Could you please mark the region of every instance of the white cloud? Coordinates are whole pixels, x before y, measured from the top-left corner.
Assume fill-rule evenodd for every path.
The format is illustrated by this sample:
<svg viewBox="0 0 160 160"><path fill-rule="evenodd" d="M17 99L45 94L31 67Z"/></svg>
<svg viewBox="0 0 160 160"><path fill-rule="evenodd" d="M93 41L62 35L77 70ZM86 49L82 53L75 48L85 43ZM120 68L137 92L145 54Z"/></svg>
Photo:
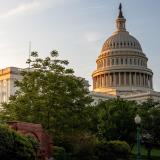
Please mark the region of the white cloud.
<svg viewBox="0 0 160 160"><path fill-rule="evenodd" d="M87 32L89 33L85 33L84 36L85 40L88 42L93 43L98 41L102 39L100 38L103 38L104 35L102 33L94 32Z"/></svg>
<svg viewBox="0 0 160 160"><path fill-rule="evenodd" d="M63 4L71 0L32 0L32 1L19 4L15 7L5 12L0 14L0 18L8 18L14 16L31 13L41 10L46 9L50 7L54 7L60 4Z"/></svg>

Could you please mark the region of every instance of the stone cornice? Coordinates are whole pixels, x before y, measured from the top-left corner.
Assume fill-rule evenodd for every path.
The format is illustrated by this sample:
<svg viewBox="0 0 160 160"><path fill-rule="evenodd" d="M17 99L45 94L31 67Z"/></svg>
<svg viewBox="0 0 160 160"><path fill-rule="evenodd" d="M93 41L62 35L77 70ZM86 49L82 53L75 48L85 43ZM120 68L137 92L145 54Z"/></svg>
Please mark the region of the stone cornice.
<svg viewBox="0 0 160 160"><path fill-rule="evenodd" d="M147 68L143 68L139 67L140 68L136 67L134 68L133 66L132 68L127 66L122 67L124 68L120 67L116 66L118 67L111 67L99 69L93 72L92 77L93 75L102 74L108 73L123 72L132 72L145 73L151 75L153 75L153 72L149 69Z"/></svg>

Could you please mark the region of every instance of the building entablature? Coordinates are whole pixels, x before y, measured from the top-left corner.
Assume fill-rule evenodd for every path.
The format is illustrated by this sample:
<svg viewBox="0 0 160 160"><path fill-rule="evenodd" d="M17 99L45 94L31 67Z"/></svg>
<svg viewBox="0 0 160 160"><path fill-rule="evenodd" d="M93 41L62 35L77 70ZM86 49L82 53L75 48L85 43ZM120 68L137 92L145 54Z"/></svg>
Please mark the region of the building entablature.
<svg viewBox="0 0 160 160"><path fill-rule="evenodd" d="M152 70L151 70L147 68L141 68L143 69L139 68L134 67L136 68L128 68L128 66L127 66L123 68L114 67L98 69L93 72L92 77L94 75L95 77L98 73L99 76L99 74L112 73L127 72L136 73L147 74L151 76L153 75L153 74Z"/></svg>

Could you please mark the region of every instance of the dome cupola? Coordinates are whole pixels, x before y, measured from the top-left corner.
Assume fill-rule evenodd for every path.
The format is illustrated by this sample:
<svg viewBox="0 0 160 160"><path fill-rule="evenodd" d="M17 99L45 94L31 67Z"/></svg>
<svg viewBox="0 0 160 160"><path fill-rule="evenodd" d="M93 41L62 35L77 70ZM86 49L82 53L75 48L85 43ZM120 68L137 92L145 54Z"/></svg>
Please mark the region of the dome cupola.
<svg viewBox="0 0 160 160"><path fill-rule="evenodd" d="M123 15L122 8L122 6L120 2L119 9L119 14L116 20L116 25L117 29L105 42L102 48L102 52L105 51L112 49L122 48L126 49L125 48L138 50L142 51L141 45L140 44L136 38L135 39L132 35L131 36L127 30L126 32L126 28L125 26L126 20Z"/></svg>

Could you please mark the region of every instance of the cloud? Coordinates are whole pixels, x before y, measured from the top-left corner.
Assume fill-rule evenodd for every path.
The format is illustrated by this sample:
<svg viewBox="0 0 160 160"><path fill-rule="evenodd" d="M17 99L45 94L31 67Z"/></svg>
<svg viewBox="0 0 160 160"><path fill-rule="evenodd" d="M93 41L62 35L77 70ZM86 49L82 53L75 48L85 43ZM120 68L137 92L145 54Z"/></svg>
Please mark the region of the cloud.
<svg viewBox="0 0 160 160"><path fill-rule="evenodd" d="M102 33L94 32L87 32L89 33L85 33L84 36L85 40L88 42L93 43L98 41L102 39L104 36Z"/></svg>
<svg viewBox="0 0 160 160"><path fill-rule="evenodd" d="M14 8L12 8L9 10L5 12L0 14L0 18L7 18L19 15L31 13L42 10L52 7L54 7L60 4L63 4L71 0L32 0L32 1L19 4Z"/></svg>

